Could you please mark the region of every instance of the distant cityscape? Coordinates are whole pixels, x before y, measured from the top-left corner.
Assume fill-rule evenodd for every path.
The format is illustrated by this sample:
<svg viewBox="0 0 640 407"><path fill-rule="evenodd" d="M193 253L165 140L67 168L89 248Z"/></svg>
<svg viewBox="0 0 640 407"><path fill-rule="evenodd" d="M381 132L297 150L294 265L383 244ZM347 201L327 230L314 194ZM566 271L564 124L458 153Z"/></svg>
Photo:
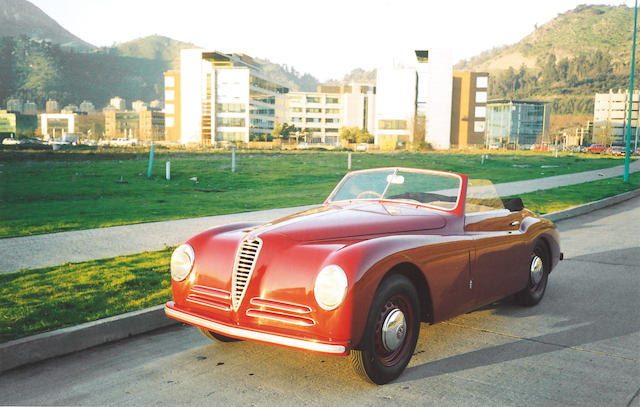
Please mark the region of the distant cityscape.
<svg viewBox="0 0 640 407"><path fill-rule="evenodd" d="M99 110L88 100L60 107L56 100L48 100L44 106L14 98L8 99L0 113L0 139L40 138L43 142L132 144L139 143L191 144L221 146L251 143L264 146L282 143L290 145L333 148L356 143L383 150L427 148L440 149L497 148L525 149L553 144L571 147L592 143L623 145L627 122L631 120L631 137L637 141L640 92L634 91L631 119L628 115L629 91L620 91L594 94L594 118L571 134L549 134L550 104L542 101L510 99L488 100L489 73L454 71L450 50L416 50L414 62L404 65L393 63L379 67L375 83L354 82L342 85L319 85L316 92L296 92L265 77L259 63L247 55L185 48L180 55L180 69L164 72L164 100L134 101L130 103L115 95L107 106ZM353 140L345 136L349 129L358 130L363 137Z"/></svg>

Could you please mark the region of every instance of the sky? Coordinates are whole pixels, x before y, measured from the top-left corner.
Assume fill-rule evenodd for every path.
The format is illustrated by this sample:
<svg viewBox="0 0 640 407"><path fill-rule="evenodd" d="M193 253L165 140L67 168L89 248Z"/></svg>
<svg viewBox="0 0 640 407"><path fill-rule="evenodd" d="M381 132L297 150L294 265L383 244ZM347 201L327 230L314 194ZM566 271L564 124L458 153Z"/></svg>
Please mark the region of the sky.
<svg viewBox="0 0 640 407"><path fill-rule="evenodd" d="M355 68L370 70L383 65L412 49L446 48L451 50L454 63L498 46L516 43L539 26L580 4L601 4L633 6L633 1L543 0L530 1L512 0L324 0L317 1L287 0L29 0L70 32L95 46L108 46L155 34L161 35L221 52L239 52L294 67L298 72L311 74L322 81L341 78Z"/></svg>

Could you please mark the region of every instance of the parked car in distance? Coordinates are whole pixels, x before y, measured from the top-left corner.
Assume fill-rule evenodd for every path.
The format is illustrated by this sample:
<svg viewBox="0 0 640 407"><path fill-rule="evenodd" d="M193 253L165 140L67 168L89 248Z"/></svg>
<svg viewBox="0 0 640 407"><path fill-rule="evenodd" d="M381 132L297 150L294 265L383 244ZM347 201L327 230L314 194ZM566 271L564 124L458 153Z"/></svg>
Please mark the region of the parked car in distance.
<svg viewBox="0 0 640 407"><path fill-rule="evenodd" d="M367 151L369 148L369 144L367 143L361 143L356 146L356 151Z"/></svg>
<svg viewBox="0 0 640 407"><path fill-rule="evenodd" d="M501 200L491 182L484 180L470 180L466 175L448 172L395 167L355 171L346 175L321 206L264 224L246 222L212 228L189 239L175 250L171 258L172 300L165 305L165 312L170 317L195 326L208 338L224 342L249 340L331 355L349 355L353 367L363 378L377 384L384 384L398 377L409 363L417 343L421 321L432 325L514 294L518 303L527 306L535 305L543 298L550 273L561 258L558 233L551 222L525 209L520 199Z"/></svg>
<svg viewBox="0 0 640 407"><path fill-rule="evenodd" d="M586 152L591 153L600 153L605 152L606 148L603 144L593 144L591 145L585 149Z"/></svg>
<svg viewBox="0 0 640 407"><path fill-rule="evenodd" d="M626 147L620 146L612 146L606 151L610 154L617 156L625 156L626 154Z"/></svg>

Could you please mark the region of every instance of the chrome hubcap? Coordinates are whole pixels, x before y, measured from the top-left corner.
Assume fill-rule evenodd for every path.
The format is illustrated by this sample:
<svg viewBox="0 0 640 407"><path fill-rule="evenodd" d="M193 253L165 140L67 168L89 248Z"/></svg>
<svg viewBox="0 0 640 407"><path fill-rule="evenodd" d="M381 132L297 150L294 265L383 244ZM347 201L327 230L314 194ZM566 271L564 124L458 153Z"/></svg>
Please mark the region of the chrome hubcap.
<svg viewBox="0 0 640 407"><path fill-rule="evenodd" d="M382 342L385 349L390 352L396 350L403 342L407 332L407 329L405 317L402 311L398 309L394 309L386 317L382 326Z"/></svg>
<svg viewBox="0 0 640 407"><path fill-rule="evenodd" d="M531 262L530 273L530 277L533 285L537 285L542 279L544 269L542 259L535 254Z"/></svg>

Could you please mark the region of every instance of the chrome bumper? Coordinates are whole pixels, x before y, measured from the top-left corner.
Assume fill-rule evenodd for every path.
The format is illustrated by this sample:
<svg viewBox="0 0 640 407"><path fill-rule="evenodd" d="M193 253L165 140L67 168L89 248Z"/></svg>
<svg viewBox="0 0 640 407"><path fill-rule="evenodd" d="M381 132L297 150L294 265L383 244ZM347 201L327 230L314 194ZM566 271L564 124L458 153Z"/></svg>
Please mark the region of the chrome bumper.
<svg viewBox="0 0 640 407"><path fill-rule="evenodd" d="M330 354L343 355L347 354L347 348L343 345L329 344L277 335L238 327L230 326L182 311L176 308L174 302L168 302L164 308L166 315L174 319L193 325L205 328L218 333L238 338L268 343L299 349Z"/></svg>

